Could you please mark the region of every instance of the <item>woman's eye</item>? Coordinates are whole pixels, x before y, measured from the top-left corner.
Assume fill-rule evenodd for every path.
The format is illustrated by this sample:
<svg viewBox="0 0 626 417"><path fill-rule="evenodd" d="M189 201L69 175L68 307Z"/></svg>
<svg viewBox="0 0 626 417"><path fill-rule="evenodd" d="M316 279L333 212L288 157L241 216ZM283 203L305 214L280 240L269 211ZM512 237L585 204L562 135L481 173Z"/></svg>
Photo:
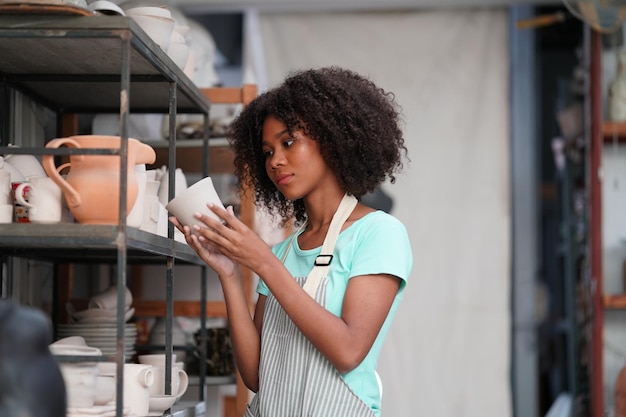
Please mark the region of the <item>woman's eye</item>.
<svg viewBox="0 0 626 417"><path fill-rule="evenodd" d="M283 146L286 148L289 148L292 144L293 146L294 140L292 139L288 139L290 140L286 140L283 142Z"/></svg>
<svg viewBox="0 0 626 417"><path fill-rule="evenodd" d="M266 159L272 156L273 155L273 151L269 150L265 150L264 152L263 150L263 155Z"/></svg>

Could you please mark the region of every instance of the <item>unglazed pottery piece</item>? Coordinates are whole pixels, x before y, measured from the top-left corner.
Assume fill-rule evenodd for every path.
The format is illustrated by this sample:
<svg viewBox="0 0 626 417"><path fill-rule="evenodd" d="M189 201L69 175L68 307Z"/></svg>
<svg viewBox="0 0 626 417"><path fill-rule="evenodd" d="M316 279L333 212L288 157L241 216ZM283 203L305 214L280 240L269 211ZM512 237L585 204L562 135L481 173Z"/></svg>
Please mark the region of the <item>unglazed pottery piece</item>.
<svg viewBox="0 0 626 417"><path fill-rule="evenodd" d="M120 177L120 155L99 155L70 155L70 170L65 179L58 173L55 164L53 155L43 155L42 164L48 176L56 182L63 192L68 207L77 222L93 224L117 224L119 219ZM138 185L134 167L138 164L146 164L153 163L157 157L153 148L133 138L128 138L127 174L127 190L126 213L130 212L136 200L138 192ZM121 141L119 136L81 135L54 139L46 144L46 148L57 148L63 146L79 149L119 149Z"/></svg>

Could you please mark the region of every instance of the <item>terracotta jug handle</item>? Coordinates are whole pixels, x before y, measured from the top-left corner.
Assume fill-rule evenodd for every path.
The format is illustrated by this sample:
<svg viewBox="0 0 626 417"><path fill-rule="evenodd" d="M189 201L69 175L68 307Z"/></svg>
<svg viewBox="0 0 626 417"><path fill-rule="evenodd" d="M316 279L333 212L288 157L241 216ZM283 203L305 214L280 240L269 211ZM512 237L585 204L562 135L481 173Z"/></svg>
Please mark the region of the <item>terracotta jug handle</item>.
<svg viewBox="0 0 626 417"><path fill-rule="evenodd" d="M70 162L66 162L57 167L56 170L60 175L65 168L69 168L68 169L71 167L71 163Z"/></svg>
<svg viewBox="0 0 626 417"><path fill-rule="evenodd" d="M59 171L63 169L64 165L58 168L55 166L54 157L53 155L42 155L42 166L47 174L62 190L69 208L82 205L82 200L79 193L60 175ZM58 139L53 139L46 144L46 148L58 148L63 145L67 145L68 147L81 148L78 142L70 138L56 138ZM81 160L84 155L76 155L77 160Z"/></svg>

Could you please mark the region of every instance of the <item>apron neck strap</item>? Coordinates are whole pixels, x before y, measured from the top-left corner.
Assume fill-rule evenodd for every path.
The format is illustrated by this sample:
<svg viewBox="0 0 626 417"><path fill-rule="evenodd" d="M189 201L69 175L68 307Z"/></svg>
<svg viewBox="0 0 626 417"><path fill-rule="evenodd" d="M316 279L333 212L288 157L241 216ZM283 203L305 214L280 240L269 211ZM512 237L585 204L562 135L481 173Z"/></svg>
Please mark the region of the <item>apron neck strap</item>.
<svg viewBox="0 0 626 417"><path fill-rule="evenodd" d="M333 217L320 252L315 261L313 268L309 274L303 288L311 297L315 298L320 283L331 263L336 242L344 223L348 218L356 206L359 201L354 197L346 193L343 197Z"/></svg>

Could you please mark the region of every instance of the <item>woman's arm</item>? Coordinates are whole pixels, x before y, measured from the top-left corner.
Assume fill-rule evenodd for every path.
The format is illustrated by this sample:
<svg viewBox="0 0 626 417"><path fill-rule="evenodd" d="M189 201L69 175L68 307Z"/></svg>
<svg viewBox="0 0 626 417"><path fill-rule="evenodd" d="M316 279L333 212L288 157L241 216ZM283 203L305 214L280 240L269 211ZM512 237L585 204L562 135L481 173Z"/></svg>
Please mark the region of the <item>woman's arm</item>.
<svg viewBox="0 0 626 417"><path fill-rule="evenodd" d="M345 373L355 368L363 359L369 351L387 315L400 286L400 279L390 275L366 275L354 277L349 280L344 300L341 317L335 316L306 293L261 238L231 213L212 206L212 210L226 223L223 224L205 215L197 217L208 226L196 229L200 237L192 236L199 244L212 247L229 259L254 271L265 283L294 323L311 342L340 372ZM258 374L258 355L251 360ZM236 317L240 316L240 307L230 313ZM260 334L257 329L257 342L260 349ZM221 278L223 287L230 285ZM253 380L254 374L248 375ZM236 300L240 296L232 296ZM246 325L246 330L252 326Z"/></svg>
<svg viewBox="0 0 626 417"><path fill-rule="evenodd" d="M245 292L240 278L236 279L220 279L224 295L231 339L236 365L244 383L253 392L258 392L258 374L260 359L260 332L265 302L265 296L260 296L256 306L254 321L251 317L248 307L248 296Z"/></svg>
<svg viewBox="0 0 626 417"><path fill-rule="evenodd" d="M337 369L341 373L347 373L360 364L371 348L385 320L400 286L400 279L391 275L366 275L350 278L344 298L341 317L337 317L309 296L291 276L278 260L280 266L269 263L255 271L260 276L294 323L307 338Z"/></svg>
<svg viewBox="0 0 626 417"><path fill-rule="evenodd" d="M249 295L245 293L240 274L234 262L214 247L208 244L206 240L200 239L195 235L191 234L188 226L183 227L175 218L170 218L173 224L184 233L187 242L198 254L203 261L217 272L223 290L230 332L236 364L244 382L249 389L256 392L258 388L258 373L260 353L260 329L262 325L262 321L265 297L261 297L257 305L254 321L248 308ZM228 210L232 215L232 207Z"/></svg>

